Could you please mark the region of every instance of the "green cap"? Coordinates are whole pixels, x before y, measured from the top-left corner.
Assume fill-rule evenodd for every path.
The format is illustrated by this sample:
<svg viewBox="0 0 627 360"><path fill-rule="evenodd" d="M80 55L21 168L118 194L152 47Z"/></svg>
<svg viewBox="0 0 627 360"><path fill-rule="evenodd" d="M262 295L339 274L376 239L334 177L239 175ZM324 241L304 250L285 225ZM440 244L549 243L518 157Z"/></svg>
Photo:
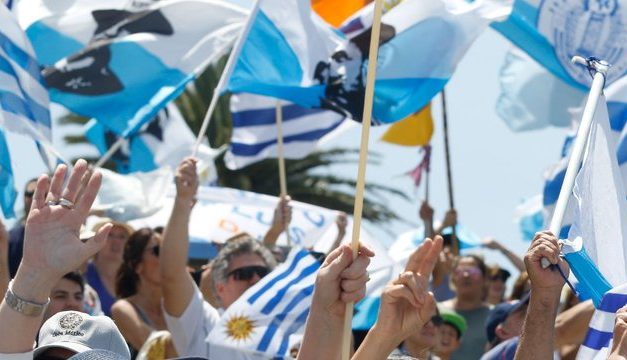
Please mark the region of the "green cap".
<svg viewBox="0 0 627 360"><path fill-rule="evenodd" d="M457 313L453 311L447 310L443 310L440 314L445 324L449 324L457 329L461 337L465 332L467 328L467 322L462 316Z"/></svg>

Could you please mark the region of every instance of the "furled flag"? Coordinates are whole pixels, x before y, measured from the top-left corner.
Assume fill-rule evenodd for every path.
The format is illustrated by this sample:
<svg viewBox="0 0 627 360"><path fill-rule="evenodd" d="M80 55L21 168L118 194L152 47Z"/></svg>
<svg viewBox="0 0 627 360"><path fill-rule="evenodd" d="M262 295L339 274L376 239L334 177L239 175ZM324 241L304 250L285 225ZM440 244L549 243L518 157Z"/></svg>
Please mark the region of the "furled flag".
<svg viewBox="0 0 627 360"><path fill-rule="evenodd" d="M431 105L429 104L418 112L402 120L395 123L388 128L381 138L382 141L397 145L408 146L425 146L430 142L434 129L433 120L431 112Z"/></svg>
<svg viewBox="0 0 627 360"><path fill-rule="evenodd" d="M139 132L127 138L127 144L118 150L111 158L115 162L117 172L122 174L140 171L144 172L167 166L173 169L177 167L182 158L191 154L195 141L195 136L185 122L177 107L171 103L162 110L149 122L142 127ZM85 135L90 142L97 147L101 154L106 153L113 144L118 141L119 136L100 123L92 119L85 127ZM200 145L197 156L206 166L214 179L217 175L213 161L220 151L211 149L205 145Z"/></svg>
<svg viewBox="0 0 627 360"><path fill-rule="evenodd" d="M14 206L17 196L17 192L15 189L13 173L11 163L10 155L4 132L0 127L0 208L1 208L5 218L11 218L15 217Z"/></svg>
<svg viewBox="0 0 627 360"><path fill-rule="evenodd" d="M247 92L284 99L306 107L331 109L355 120L361 120L365 88L366 64L368 60L369 29L367 25L355 36L349 39L339 34L312 12L309 0L264 0L260 6L231 77L228 89L233 92ZM511 8L508 0L481 0L470 3L458 0L405 0L383 15L373 114L375 121L394 122L404 118L426 105L444 86L467 49L490 22L506 18ZM420 49L425 56L416 56L416 49Z"/></svg>
<svg viewBox="0 0 627 360"><path fill-rule="evenodd" d="M247 11L227 2L215 0L169 0L153 2L139 1L101 1L77 0L70 3L35 0L25 0L17 3L15 11L33 44L40 62L46 66L43 72L53 101L58 102L77 114L96 119L113 132L127 137L137 131L163 107L184 90L185 85L207 66L226 54L240 32Z"/></svg>
<svg viewBox="0 0 627 360"><path fill-rule="evenodd" d="M577 360L603 360L607 359L611 347L616 315L618 310L627 304L627 284L623 284L607 292L604 296L596 310L590 322L587 334L577 353Z"/></svg>
<svg viewBox="0 0 627 360"><path fill-rule="evenodd" d="M522 51L514 47L507 53L499 75L500 93L496 107L497 114L507 125L514 132L540 129L548 126L567 127L571 125L571 116L569 109L578 108L586 96L585 92L579 88L570 85L552 74Z"/></svg>
<svg viewBox="0 0 627 360"><path fill-rule="evenodd" d="M563 251L580 283L592 285L594 293L603 294L601 285L598 286L587 270L588 266L581 266L581 261L593 264L613 287L627 282L627 193L625 192L624 181L620 172L616 155L616 137L611 129L605 97L601 95L592 124L582 166L576 179L573 191L574 211L573 224L569 233L569 239L563 247ZM592 296L593 301L601 298Z"/></svg>
<svg viewBox="0 0 627 360"><path fill-rule="evenodd" d="M233 169L242 168L252 163L271 157L277 157L277 146L276 105L279 100L251 94L239 94L231 96L231 106L233 131L229 147L224 159L228 168ZM317 147L350 127L350 122L344 122L343 116L335 112L301 107L295 104L282 101L282 109L283 123L282 128L285 158L292 159L298 159L306 156Z"/></svg>
<svg viewBox="0 0 627 360"><path fill-rule="evenodd" d="M491 24L494 28L509 39L547 69L571 85L587 89L591 83L591 78L586 68L570 62L573 56L594 57L607 61L614 66L608 73L607 84L611 83L627 74L627 58L624 54L627 49L627 10L621 0L592 0L588 1L576 0L516 0L511 15L507 21Z"/></svg>
<svg viewBox="0 0 627 360"><path fill-rule="evenodd" d="M315 279L320 263L304 249L296 247L291 251L286 261L248 290L222 314L219 322L206 339L210 343L211 358L219 359L234 358L233 350L241 354L241 358L292 358L292 354L300 345L313 295Z"/></svg>

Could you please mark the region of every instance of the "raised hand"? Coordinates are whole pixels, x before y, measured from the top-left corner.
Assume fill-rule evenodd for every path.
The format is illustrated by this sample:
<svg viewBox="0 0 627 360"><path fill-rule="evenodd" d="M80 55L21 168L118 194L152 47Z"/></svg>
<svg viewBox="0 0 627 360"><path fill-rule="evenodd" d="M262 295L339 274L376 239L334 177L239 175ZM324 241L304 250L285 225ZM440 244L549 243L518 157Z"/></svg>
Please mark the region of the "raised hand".
<svg viewBox="0 0 627 360"><path fill-rule="evenodd" d="M557 238L549 231L537 232L524 258L524 262L531 281L532 290L537 292L547 290L555 293L559 293L565 283L559 272L553 267L543 268L541 262L541 258L546 258L553 265L559 265L566 276L568 276L569 270L568 264L560 258L560 248Z"/></svg>
<svg viewBox="0 0 627 360"><path fill-rule="evenodd" d="M190 205L194 203L194 199L196 195L199 183L199 180L197 172L197 159L190 157L183 160L177 168L175 176L175 181L177 192L177 200L190 201Z"/></svg>
<svg viewBox="0 0 627 360"><path fill-rule="evenodd" d="M77 161L65 187L64 181L68 168L64 165L59 165L50 180L47 175L43 175L38 179L30 211L25 225L24 255L16 278L25 272L32 273L39 273L38 278L52 281L52 285L66 273L75 270L84 262L99 251L104 246L108 233L111 228L110 224L103 226L94 237L84 242L79 239L80 228L88 215L100 187L102 176L97 171L92 174L88 169L87 161L81 159Z"/></svg>

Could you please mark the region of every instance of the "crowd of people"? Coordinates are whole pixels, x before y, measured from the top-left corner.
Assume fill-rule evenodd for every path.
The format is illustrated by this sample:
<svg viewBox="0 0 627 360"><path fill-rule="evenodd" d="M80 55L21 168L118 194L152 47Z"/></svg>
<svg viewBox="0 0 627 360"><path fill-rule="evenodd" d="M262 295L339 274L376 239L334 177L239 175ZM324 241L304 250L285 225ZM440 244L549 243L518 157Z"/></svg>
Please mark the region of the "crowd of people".
<svg viewBox="0 0 627 360"><path fill-rule="evenodd" d="M25 219L8 232L0 221L0 293L4 294L0 309L0 359L128 359L199 358L222 359L248 358L248 354L231 347L222 347L210 341L209 335L220 320L221 314L249 289L285 259L285 252L275 246L277 238L292 218L288 197L280 200L271 226L262 242L243 232L226 241L215 258L198 268L190 267L188 256L190 215L193 210L198 183L195 159L189 157L180 163L175 176L176 196L169 222L161 228L132 229L129 225L107 219L88 230L84 225L101 184L101 175L80 159L70 171L61 164L51 176L44 175L27 183L24 190ZM521 272L509 297L504 286L511 273L499 266L487 266L482 257L471 254L458 255L453 235L441 236L442 228L455 223L457 214L449 210L440 228L433 228L433 211L426 203L419 209L428 236L410 256L404 270L382 290L377 320L365 334L353 333L351 359L552 359L573 359L587 331L594 309L591 301L580 301L565 289L558 267L567 274L569 265L561 258L558 240L549 232L537 233L523 260L495 240L486 240L485 247L500 251ZM342 353L346 304L360 301L365 295L369 277L367 268L374 253L362 243L355 256L349 245L343 244L345 217L338 218L339 236L327 254L314 253L320 264L302 342L291 354L298 359L339 359ZM627 355L627 306L617 312L609 359L625 359ZM546 268L540 263L544 257L553 265Z"/></svg>

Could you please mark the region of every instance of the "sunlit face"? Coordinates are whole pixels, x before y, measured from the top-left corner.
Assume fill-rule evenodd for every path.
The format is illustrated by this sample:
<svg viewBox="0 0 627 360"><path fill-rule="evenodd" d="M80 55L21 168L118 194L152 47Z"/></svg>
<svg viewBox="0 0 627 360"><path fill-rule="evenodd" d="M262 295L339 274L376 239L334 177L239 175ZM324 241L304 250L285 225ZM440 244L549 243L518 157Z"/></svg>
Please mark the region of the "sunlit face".
<svg viewBox="0 0 627 360"><path fill-rule="evenodd" d="M142 261L137 265L136 271L140 277L141 281L145 281L157 285L159 285L161 281L160 270L160 259L159 257L161 248L160 247L162 240L161 236L155 232L143 251Z"/></svg>
<svg viewBox="0 0 627 360"><path fill-rule="evenodd" d="M438 354L449 355L456 351L462 341L457 337L457 330L450 324L445 323L440 326L440 344Z"/></svg>
<svg viewBox="0 0 627 360"><path fill-rule="evenodd" d="M83 304L83 293L79 284L73 281L63 278L61 278L53 288L50 294L50 302L46 309L44 316L44 321L59 312L72 310L82 312L84 311Z"/></svg>
<svg viewBox="0 0 627 360"><path fill-rule="evenodd" d="M122 261L123 258L124 248L127 241L130 236L127 230L123 227L118 225L114 225L112 229L111 229L107 238L107 242L105 246L98 255L114 261Z"/></svg>
<svg viewBox="0 0 627 360"><path fill-rule="evenodd" d="M503 299L505 293L506 287L505 282L502 277L498 276L493 276L488 281L488 297L495 299Z"/></svg>
<svg viewBox="0 0 627 360"><path fill-rule="evenodd" d="M236 279L236 276L230 275L227 277L226 281L217 283L215 285L218 297L223 308L226 309L234 302L249 288L259 281L261 278L258 274L253 274L251 278L247 280L242 280ZM255 253L247 253L235 257L231 260L226 274L231 274L234 270L246 267L253 266L267 267L266 263L260 256Z"/></svg>
<svg viewBox="0 0 627 360"><path fill-rule="evenodd" d="M468 257L460 259L453 272L453 276L452 281L459 296L468 296L470 295L479 297L483 297L483 293L485 284L485 278L475 259Z"/></svg>

